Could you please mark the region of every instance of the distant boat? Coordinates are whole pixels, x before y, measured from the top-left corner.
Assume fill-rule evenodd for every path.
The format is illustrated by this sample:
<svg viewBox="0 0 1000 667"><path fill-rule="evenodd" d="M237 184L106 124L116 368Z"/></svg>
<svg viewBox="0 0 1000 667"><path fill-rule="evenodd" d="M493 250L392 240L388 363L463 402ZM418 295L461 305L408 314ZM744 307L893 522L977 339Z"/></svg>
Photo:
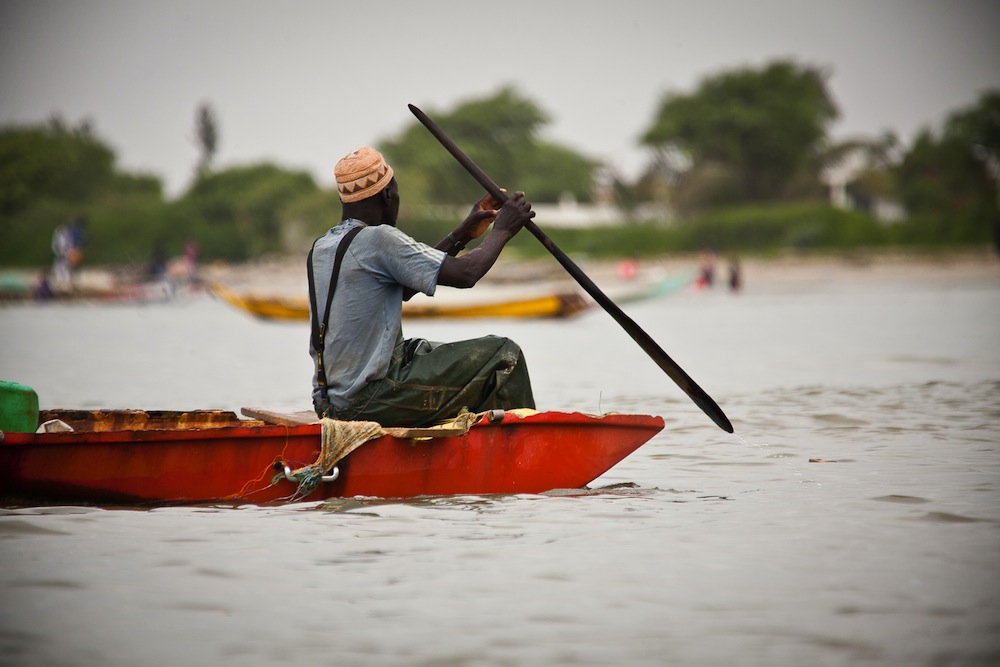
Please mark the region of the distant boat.
<svg viewBox="0 0 1000 667"><path fill-rule="evenodd" d="M569 317L589 309L593 305L577 292L566 291L525 298L494 301L430 304L403 303L403 318L536 318ZM214 295L240 310L259 318L270 320L292 320L307 321L309 317L308 298L303 296L277 296L248 293L237 293L221 284L213 282L209 289Z"/></svg>
<svg viewBox="0 0 1000 667"><path fill-rule="evenodd" d="M139 304L159 303L173 300L182 294L190 294L197 291L197 287L186 286L179 288L165 282L157 281L105 287L83 287L71 289L52 290L44 286L32 286L24 290L0 289L0 303L23 303L27 302L44 303L94 303Z"/></svg>
<svg viewBox="0 0 1000 667"><path fill-rule="evenodd" d="M104 271L95 271L96 279L84 280L72 286L55 286L50 283L46 274L21 271L0 271L0 303L23 303L27 302L48 303L95 303L140 304L165 302L201 293L202 286L199 280L186 278L182 280L160 279L123 278Z"/></svg>
<svg viewBox="0 0 1000 667"><path fill-rule="evenodd" d="M618 304L624 304L655 299L662 297L681 290L693 283L697 275L695 272L683 272L676 274L670 275L651 282L638 282L634 285L627 285L623 288L608 290L608 296Z"/></svg>
<svg viewBox="0 0 1000 667"><path fill-rule="evenodd" d="M443 300L438 303L426 298L417 303L411 302L403 303L402 316L407 319L430 318L565 318L575 316L592 308L595 304L591 299L571 289L560 289L544 294L519 298L497 298L474 301ZM218 282L209 284L210 292L227 303L246 313L265 320L282 320L307 321L309 317L308 299L303 295L268 295L250 292L237 292ZM659 298L684 288L693 282L696 273L686 272L650 281L637 281L609 289L607 294L615 303L623 304Z"/></svg>

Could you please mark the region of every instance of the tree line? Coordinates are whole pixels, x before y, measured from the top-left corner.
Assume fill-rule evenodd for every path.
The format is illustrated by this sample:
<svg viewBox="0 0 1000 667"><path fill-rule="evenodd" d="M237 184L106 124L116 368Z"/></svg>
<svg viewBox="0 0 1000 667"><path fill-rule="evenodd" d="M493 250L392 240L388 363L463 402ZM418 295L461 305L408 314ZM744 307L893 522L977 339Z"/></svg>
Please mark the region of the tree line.
<svg viewBox="0 0 1000 667"><path fill-rule="evenodd" d="M551 119L543 109L512 87L431 114L473 159L499 182L529 193L533 202L556 202L568 193L581 202L612 202L628 217L641 203L656 202L676 212L671 225L632 224L627 235L618 230L559 231L563 248L596 255L649 254L698 250L710 244L735 253L792 246L804 248L911 245L929 248L980 245L997 240L1000 139L1000 91L987 91L967 107L954 111L940 129L926 129L907 147L892 134L833 143L828 132L840 113L827 84L827 71L781 59L758 68L735 69L705 78L692 93L667 93L639 140L651 156L646 170L630 180L571 147L545 140L543 131ZM187 240L196 240L205 260L242 261L270 253L303 252L310 241L340 220L340 204L335 190L320 188L309 173L266 162L215 169L212 160L224 136L209 105L200 105L194 117L201 153L191 185L177 199L166 199L159 176L119 170L114 152L87 121L72 125L55 118L46 123L0 128L0 266L41 266L50 261L52 230L68 217L87 217L87 263L142 264L159 251L177 255ZM377 142L399 176L406 229L422 240L435 242L482 192L418 122L414 121L395 136ZM842 186L854 210L831 208L828 173L853 155L856 167ZM897 201L907 213L903 222L887 226L870 213L869 203L879 200ZM527 255L536 250L530 241L514 245Z"/></svg>

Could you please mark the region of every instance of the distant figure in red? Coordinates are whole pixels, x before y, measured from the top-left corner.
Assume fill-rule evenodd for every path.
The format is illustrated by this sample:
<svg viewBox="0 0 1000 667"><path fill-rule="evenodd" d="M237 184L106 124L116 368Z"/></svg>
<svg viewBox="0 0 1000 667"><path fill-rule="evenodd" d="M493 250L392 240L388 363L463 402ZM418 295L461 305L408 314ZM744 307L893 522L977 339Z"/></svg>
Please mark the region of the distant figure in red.
<svg viewBox="0 0 1000 667"><path fill-rule="evenodd" d="M618 265L617 274L619 279L624 280L631 280L635 279L638 273L638 263L634 256L629 256L622 259Z"/></svg>
<svg viewBox="0 0 1000 667"><path fill-rule="evenodd" d="M695 284L698 289L711 288L714 284L714 277L717 255L715 250L710 248L703 253L701 260L699 272L699 276Z"/></svg>
<svg viewBox="0 0 1000 667"><path fill-rule="evenodd" d="M199 246L195 240L191 239L186 241L184 248L184 260L187 273L188 281L195 284L198 280L198 266Z"/></svg>

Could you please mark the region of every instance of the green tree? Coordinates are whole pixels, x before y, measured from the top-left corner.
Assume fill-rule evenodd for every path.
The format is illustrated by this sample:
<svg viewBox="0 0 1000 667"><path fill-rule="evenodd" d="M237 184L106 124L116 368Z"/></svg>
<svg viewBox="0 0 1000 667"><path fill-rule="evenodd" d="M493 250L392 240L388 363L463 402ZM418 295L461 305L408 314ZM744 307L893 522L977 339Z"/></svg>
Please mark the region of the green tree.
<svg viewBox="0 0 1000 667"><path fill-rule="evenodd" d="M505 87L493 96L466 101L449 113L428 112L449 136L502 187L527 192L532 201L557 201L563 193L569 192L582 201L590 201L597 163L566 147L540 139L541 130L549 121L548 115L535 104L510 87ZM435 204L467 205L483 195L483 190L420 123L414 120L397 138L384 140L378 144L398 176L404 205Z"/></svg>
<svg viewBox="0 0 1000 667"><path fill-rule="evenodd" d="M898 199L898 188L896 180L896 172L906 151L895 132L887 131L875 138L855 138L831 144L818 153L816 160L820 170L842 171L845 162L850 166L853 160L853 170L849 166L846 174L840 175L851 179L845 183L847 192L857 202L873 202L878 199ZM826 179L829 185L829 173Z"/></svg>
<svg viewBox="0 0 1000 667"><path fill-rule="evenodd" d="M203 175L195 181L191 188L176 205L190 221L186 234L196 237L206 257L217 257L234 260L242 260L269 252L280 252L284 250L282 211L298 198L312 195L318 188L312 176L303 171L290 171L268 163L236 167Z"/></svg>
<svg viewBox="0 0 1000 667"><path fill-rule="evenodd" d="M97 195L112 182L115 158L113 151L105 144L94 136L90 124L86 121L74 128L68 128L61 119L55 117L49 124L0 129L0 217L13 216L42 200L78 205Z"/></svg>
<svg viewBox="0 0 1000 667"><path fill-rule="evenodd" d="M905 156L898 170L898 177L901 196L911 218L913 234L921 234L920 240L927 242L966 242L987 240L998 218L998 185L990 169L990 157L994 162L1000 154L1000 92L992 91L982 95L976 104L955 112L948 117L939 135L927 129L921 133Z"/></svg>
<svg viewBox="0 0 1000 667"><path fill-rule="evenodd" d="M86 258L88 264L131 261L145 255L145 236L163 226L164 205L162 183L156 176L121 172L116 169L114 151L96 136L89 120L72 127L57 116L47 123L0 129L0 263L7 265L34 266L47 264L51 259L51 237L56 226L70 217L81 215L88 219Z"/></svg>
<svg viewBox="0 0 1000 667"><path fill-rule="evenodd" d="M281 217L285 244L288 250L305 255L313 241L341 221L342 205L336 187L326 189L318 189L312 193L297 197L282 209ZM438 239L434 239L431 243L436 243Z"/></svg>
<svg viewBox="0 0 1000 667"><path fill-rule="evenodd" d="M1000 154L1000 90L991 90L983 93L975 104L967 108L959 110L949 116L945 125L945 135L966 141L974 147L980 146L990 151L995 155Z"/></svg>
<svg viewBox="0 0 1000 667"><path fill-rule="evenodd" d="M825 71L787 61L776 61L760 69L745 68L706 78L692 95L667 94L663 99L653 122L641 137L641 143L657 151L680 149L692 157L692 177L704 176L701 197L713 201L763 201L780 199L794 180L814 165L813 157L826 138L828 126L839 114L827 88Z"/></svg>

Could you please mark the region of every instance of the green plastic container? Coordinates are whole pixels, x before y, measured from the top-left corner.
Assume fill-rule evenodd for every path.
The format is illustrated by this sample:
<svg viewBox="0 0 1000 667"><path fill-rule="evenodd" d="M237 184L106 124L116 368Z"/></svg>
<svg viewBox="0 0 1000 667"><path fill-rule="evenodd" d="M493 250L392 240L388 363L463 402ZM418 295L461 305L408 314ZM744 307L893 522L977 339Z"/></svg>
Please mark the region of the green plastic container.
<svg viewBox="0 0 1000 667"><path fill-rule="evenodd" d="M39 406L37 394L33 389L14 382L0 380L0 431L9 432L35 432L38 427L39 415Z"/></svg>

